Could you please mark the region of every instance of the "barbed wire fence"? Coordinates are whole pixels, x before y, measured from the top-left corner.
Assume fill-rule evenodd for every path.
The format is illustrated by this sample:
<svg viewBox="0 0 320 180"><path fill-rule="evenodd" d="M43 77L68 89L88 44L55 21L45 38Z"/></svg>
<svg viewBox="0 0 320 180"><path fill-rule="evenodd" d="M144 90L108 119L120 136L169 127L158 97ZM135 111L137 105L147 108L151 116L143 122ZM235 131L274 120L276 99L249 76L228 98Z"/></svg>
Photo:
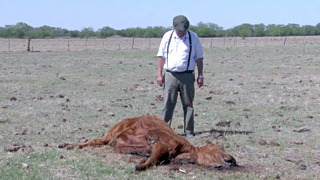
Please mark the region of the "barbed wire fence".
<svg viewBox="0 0 320 180"><path fill-rule="evenodd" d="M29 51L34 52L79 51L88 51L111 50L138 49L158 49L161 39L162 38L137 38L115 37L108 38L65 38L43 39L20 39L0 38L0 52L10 52ZM320 36L288 36L284 37L248 37L244 38L240 37L228 37L206 38L200 38L203 48L221 48L244 47L252 47L275 46L311 45L316 44L320 44Z"/></svg>

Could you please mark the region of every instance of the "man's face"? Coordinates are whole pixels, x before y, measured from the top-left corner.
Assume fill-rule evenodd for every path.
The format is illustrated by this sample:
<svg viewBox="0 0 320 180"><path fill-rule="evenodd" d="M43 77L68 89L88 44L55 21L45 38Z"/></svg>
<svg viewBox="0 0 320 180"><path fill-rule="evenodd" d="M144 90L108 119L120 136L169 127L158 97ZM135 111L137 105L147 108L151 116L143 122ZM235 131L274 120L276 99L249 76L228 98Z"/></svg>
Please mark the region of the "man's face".
<svg viewBox="0 0 320 180"><path fill-rule="evenodd" d="M182 37L186 34L186 30L182 31L176 30L175 31L179 38L180 37L181 38Z"/></svg>

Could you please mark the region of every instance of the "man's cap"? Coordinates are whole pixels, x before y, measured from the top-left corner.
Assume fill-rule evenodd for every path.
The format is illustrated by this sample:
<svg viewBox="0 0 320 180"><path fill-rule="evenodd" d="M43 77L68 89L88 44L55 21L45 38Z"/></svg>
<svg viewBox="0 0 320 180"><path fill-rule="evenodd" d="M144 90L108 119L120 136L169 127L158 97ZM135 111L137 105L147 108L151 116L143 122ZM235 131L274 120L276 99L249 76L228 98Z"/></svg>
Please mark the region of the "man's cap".
<svg viewBox="0 0 320 180"><path fill-rule="evenodd" d="M174 29L178 30L179 31L184 31L188 29L189 27L189 23L188 19L184 16L183 15L179 15L175 17L174 16L173 23Z"/></svg>

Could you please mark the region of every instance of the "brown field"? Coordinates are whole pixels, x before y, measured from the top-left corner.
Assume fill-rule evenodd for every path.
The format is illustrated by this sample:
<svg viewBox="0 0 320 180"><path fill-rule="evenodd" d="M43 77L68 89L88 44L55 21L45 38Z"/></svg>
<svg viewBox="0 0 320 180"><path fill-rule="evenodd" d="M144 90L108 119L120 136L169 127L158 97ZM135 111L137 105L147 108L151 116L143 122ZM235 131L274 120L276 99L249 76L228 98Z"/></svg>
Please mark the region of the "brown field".
<svg viewBox="0 0 320 180"><path fill-rule="evenodd" d="M139 116L147 113L161 115L162 103L158 98L162 93L162 88L157 85L156 80L157 61L156 54L160 39L126 38L88 39L31 39L31 52L26 52L28 39L0 39L0 179L184 179L319 179L320 169L320 37L269 37L267 38L202 38L205 56L204 67L205 86L201 88L196 88L195 107L195 125L196 137L189 141L195 145L202 145L208 140L224 147L226 151L235 157L240 167L228 170L218 170L195 165L174 163L153 167L144 172L134 174L133 163L129 161L133 156L116 154L109 146L69 150L56 148L61 142L76 142L100 137L115 124L125 118ZM182 134L182 109L179 101L175 111L172 127L177 133Z"/></svg>

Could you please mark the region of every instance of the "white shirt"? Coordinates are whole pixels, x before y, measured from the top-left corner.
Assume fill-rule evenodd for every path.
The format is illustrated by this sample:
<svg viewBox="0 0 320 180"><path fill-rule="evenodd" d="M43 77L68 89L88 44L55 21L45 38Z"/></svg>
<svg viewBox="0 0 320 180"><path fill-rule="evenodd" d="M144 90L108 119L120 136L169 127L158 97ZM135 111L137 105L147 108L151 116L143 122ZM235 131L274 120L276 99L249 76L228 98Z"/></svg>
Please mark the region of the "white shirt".
<svg viewBox="0 0 320 180"><path fill-rule="evenodd" d="M188 32L182 37L181 38L177 36L176 32L172 30L165 33L161 41L159 49L157 55L158 57L162 57L165 59L164 68L164 69L175 72L182 72L188 70L195 70L196 60L203 58L203 53L201 44L199 39L197 35L193 32L189 31L191 36L192 48L190 59L189 68L187 69L189 54L190 43L189 40L189 36ZM169 40L171 34L172 34L172 36L169 47L169 53L167 53L167 48Z"/></svg>

